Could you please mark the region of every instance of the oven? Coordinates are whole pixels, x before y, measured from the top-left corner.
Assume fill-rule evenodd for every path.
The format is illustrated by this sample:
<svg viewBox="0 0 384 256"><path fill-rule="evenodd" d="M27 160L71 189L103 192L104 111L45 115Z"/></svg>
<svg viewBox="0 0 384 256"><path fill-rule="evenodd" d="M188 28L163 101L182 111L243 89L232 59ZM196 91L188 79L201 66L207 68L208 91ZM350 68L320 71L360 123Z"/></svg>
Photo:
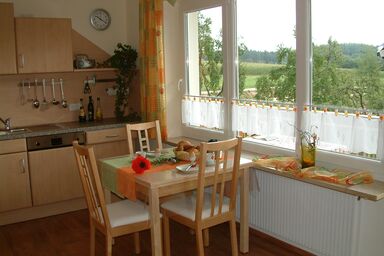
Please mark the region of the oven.
<svg viewBox="0 0 384 256"><path fill-rule="evenodd" d="M72 141L77 139L81 145L85 143L85 132L69 132L67 133L62 133L31 137L26 138L27 144L28 156L31 180L32 198L34 205L43 205L83 197L83 192L80 177L78 173L77 167L72 146Z"/></svg>

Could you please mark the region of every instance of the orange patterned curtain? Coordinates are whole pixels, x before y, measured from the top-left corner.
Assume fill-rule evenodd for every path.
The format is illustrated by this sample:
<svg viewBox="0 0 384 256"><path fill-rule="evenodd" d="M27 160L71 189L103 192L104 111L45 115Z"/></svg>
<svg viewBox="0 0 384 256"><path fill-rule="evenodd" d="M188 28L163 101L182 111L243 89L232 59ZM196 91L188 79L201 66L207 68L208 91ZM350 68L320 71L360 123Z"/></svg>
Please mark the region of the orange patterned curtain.
<svg viewBox="0 0 384 256"><path fill-rule="evenodd" d="M140 77L142 118L146 121L160 120L162 136L163 139L167 138L166 119L166 111L165 84L164 61L163 28L163 0L140 0L139 4L140 12L140 20L139 24L140 34L139 40L140 42L139 52L140 60Z"/></svg>

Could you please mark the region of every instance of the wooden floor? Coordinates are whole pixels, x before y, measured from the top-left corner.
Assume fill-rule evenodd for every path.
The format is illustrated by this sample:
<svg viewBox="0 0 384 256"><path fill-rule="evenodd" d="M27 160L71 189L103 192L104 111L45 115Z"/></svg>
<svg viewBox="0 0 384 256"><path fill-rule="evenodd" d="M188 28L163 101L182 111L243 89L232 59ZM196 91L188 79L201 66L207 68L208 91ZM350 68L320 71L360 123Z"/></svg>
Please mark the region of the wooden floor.
<svg viewBox="0 0 384 256"><path fill-rule="evenodd" d="M89 233L88 214L87 210L83 210L74 212L21 223L13 224L0 227L0 256L84 256L89 255ZM250 251L248 255L277 255L281 256L300 255L312 255L301 250L256 231L251 230L250 235ZM171 221L171 241L172 255L192 256L196 255L195 244L195 237L183 226ZM210 246L205 249L205 255L210 256L220 256L231 255L229 228L227 224L215 227L210 229ZM133 235L116 238L113 248L113 256L128 255L134 255L133 250ZM139 255L151 255L150 232L140 232L142 253ZM104 249L103 236L99 233L96 239L97 243L96 247L97 255L104 255Z"/></svg>

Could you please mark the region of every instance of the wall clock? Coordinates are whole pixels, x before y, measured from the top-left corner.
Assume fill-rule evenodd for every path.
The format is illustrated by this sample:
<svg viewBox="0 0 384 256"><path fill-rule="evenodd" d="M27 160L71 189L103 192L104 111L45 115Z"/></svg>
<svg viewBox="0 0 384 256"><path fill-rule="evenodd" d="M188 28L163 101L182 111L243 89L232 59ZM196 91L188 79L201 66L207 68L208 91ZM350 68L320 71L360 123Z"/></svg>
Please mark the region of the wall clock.
<svg viewBox="0 0 384 256"><path fill-rule="evenodd" d="M104 30L108 28L111 22L111 17L107 11L103 9L95 9L90 15L90 20L91 26L97 30Z"/></svg>

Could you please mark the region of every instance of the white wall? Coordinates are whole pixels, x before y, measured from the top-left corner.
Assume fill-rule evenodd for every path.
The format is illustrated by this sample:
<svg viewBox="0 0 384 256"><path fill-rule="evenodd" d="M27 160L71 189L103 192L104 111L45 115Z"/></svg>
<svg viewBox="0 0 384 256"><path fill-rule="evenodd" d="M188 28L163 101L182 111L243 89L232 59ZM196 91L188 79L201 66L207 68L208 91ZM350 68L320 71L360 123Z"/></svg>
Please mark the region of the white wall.
<svg viewBox="0 0 384 256"><path fill-rule="evenodd" d="M358 242L358 252L354 255L365 256L373 256L384 255L384 199L380 200L382 201L374 202L366 200L362 200L361 209L360 223L357 240Z"/></svg>
<svg viewBox="0 0 384 256"><path fill-rule="evenodd" d="M45 17L68 18L72 18L72 28L93 42L108 53L112 54L115 47L118 42L128 43L136 47L138 44L138 0L113 0L113 4L108 0L47 0L17 0L9 1L6 2L14 2L15 17L29 16L32 17ZM90 26L89 14L96 8L102 8L107 10L111 16L111 25L106 31L97 31Z"/></svg>

